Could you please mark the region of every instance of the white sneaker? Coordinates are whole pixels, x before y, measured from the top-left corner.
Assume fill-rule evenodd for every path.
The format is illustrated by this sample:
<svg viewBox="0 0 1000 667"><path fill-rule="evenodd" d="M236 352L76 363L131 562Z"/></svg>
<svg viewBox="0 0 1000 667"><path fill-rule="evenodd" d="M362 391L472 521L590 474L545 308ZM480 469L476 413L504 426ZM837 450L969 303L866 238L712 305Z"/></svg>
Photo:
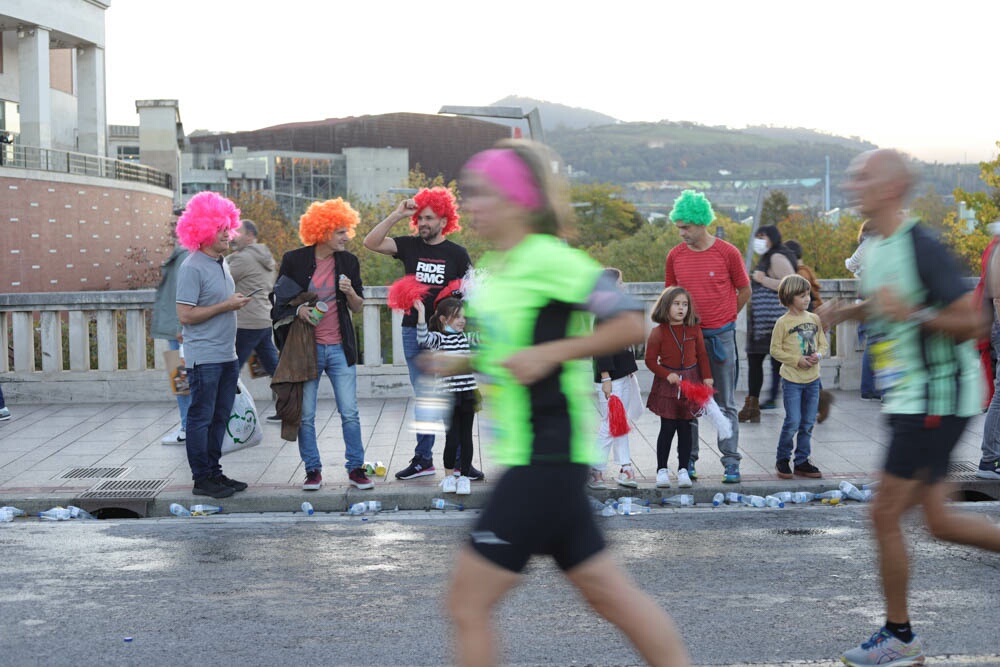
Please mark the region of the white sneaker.
<svg viewBox="0 0 1000 667"><path fill-rule="evenodd" d="M161 439L161 444L166 445L177 445L184 444L186 440L186 432L182 429L178 429L177 431Z"/></svg>
<svg viewBox="0 0 1000 667"><path fill-rule="evenodd" d="M5 408L0 408L0 421L5 421L11 419L11 414L8 408L4 407Z"/></svg>
<svg viewBox="0 0 1000 667"><path fill-rule="evenodd" d="M590 475L590 479L587 484L588 488L596 490L602 490L608 488L605 482L602 471L592 467Z"/></svg>
<svg viewBox="0 0 1000 667"><path fill-rule="evenodd" d="M443 493L456 493L457 489L457 482L458 478L450 474L445 476L445 477L440 483Z"/></svg>
<svg viewBox="0 0 1000 667"><path fill-rule="evenodd" d="M471 495L471 481L469 477L463 476L457 477L456 490L456 495Z"/></svg>
<svg viewBox="0 0 1000 667"><path fill-rule="evenodd" d="M670 473L667 468L657 470L656 483L656 488L668 488L671 486Z"/></svg>
<svg viewBox="0 0 1000 667"><path fill-rule="evenodd" d="M634 472L631 465L621 466L619 475L616 482L621 486L631 488L637 488L638 484L634 476Z"/></svg>
<svg viewBox="0 0 1000 667"><path fill-rule="evenodd" d="M689 476L687 469L680 469L677 474L678 487L683 488L688 488L692 486L692 482Z"/></svg>

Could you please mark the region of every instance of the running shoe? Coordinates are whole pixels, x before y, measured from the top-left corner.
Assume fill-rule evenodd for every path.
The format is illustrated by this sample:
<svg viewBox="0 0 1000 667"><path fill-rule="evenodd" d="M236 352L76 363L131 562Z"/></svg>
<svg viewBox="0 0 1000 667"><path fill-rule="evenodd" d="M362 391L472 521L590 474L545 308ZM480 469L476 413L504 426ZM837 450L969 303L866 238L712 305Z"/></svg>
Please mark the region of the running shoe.
<svg viewBox="0 0 1000 667"><path fill-rule="evenodd" d="M911 642L907 643L900 640L883 627L858 647L849 650L842 654L841 659L844 663L857 667L877 666L882 667L899 667L924 664L926 658L920 641L915 635Z"/></svg>

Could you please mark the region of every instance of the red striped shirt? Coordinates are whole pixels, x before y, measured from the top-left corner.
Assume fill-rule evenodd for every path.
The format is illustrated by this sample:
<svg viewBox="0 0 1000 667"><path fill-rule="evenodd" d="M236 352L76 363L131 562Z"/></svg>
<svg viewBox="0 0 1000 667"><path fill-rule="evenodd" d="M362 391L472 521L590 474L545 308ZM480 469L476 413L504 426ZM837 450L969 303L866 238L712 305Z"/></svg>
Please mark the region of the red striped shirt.
<svg viewBox="0 0 1000 667"><path fill-rule="evenodd" d="M665 270L665 286L679 285L689 291L703 329L714 329L735 321L737 314L737 290L749 285L749 278L740 253L732 244L717 238L708 249L699 252L691 250L684 242L676 246L667 254Z"/></svg>

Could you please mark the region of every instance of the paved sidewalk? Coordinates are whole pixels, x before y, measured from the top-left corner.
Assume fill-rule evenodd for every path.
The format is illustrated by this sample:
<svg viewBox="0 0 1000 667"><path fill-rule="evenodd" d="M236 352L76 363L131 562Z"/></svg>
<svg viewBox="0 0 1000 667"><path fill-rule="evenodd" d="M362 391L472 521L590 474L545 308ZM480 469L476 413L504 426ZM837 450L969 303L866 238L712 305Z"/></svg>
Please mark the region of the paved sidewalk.
<svg viewBox="0 0 1000 667"><path fill-rule="evenodd" d="M162 479L169 480L148 507L148 515L167 515L169 503L214 502L209 498L194 496L184 447L161 445L160 439L178 427L176 402L10 405L13 419L0 423L0 505L13 505L32 512L72 503L78 495L101 481L96 478L63 478L73 468L126 468L120 479ZM227 512L297 511L302 501L309 500L317 511L344 511L348 504L359 499L379 499L386 507L427 508L432 497L440 495L441 467L435 476L405 482L394 479L393 473L406 466L413 454L414 438L405 425L408 399L361 399L360 412L367 461L381 460L389 466L387 478L374 478L375 490L359 491L348 485L343 463L344 446L334 400L320 400L317 428L320 449L324 462L324 488L310 493L299 489L304 475L296 444L280 440L280 426L263 422L264 440L259 446L228 455L222 459L226 475L249 483L249 490L219 502ZM701 420L701 456L697 467L700 477L692 489L698 503L708 503L717 490L764 494L778 490L827 490L846 479L858 484L873 480L885 452L885 432L879 403L860 400L856 392L838 392L829 420L814 429L812 461L824 472L824 480L778 480L773 472L776 445L783 418L783 409L764 411L760 424L740 424L743 484L724 486L714 432L706 418ZM597 497L639 495L653 499L682 492L676 488L655 489L657 418L648 411L636 424L629 440L640 486L634 491L619 487L592 494ZM952 476L959 489L983 499L1000 499L1000 483L976 479L984 417L973 418L953 457ZM487 483L474 483L472 496L448 498L479 508L501 471L479 447L479 437L486 438L486 429L477 418L475 465L486 473ZM435 445L435 463L440 466L443 434ZM273 412L272 403L258 403L262 417ZM612 483L618 468L610 463L605 477ZM670 471L675 472L676 442Z"/></svg>

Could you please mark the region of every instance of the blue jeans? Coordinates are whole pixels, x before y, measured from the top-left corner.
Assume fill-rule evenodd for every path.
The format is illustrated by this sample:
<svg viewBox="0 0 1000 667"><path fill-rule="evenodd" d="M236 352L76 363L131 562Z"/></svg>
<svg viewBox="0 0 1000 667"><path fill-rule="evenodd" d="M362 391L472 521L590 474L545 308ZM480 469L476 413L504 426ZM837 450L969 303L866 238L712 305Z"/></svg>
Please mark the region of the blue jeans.
<svg viewBox="0 0 1000 667"><path fill-rule="evenodd" d="M735 392L739 368L739 360L734 329L720 334L717 338L725 351L727 358L721 362L717 362L709 352L710 367L714 381L715 399L721 409L729 419L732 427L732 434L730 438L717 440L723 466L734 465L738 467L742 457L738 451L739 423ZM698 420L694 420L694 426L692 436L691 461L697 461L699 457L699 443Z"/></svg>
<svg viewBox="0 0 1000 667"><path fill-rule="evenodd" d="M342 430L346 448L346 467L348 471L362 467L364 462L364 448L362 442L356 390L357 384L356 366L348 366L342 346L338 344L317 344L317 378L304 384L303 391L301 421L298 433L298 444L300 456L307 471L322 470L322 465L317 443L315 423L319 382L325 373L330 380L341 420Z"/></svg>
<svg viewBox="0 0 1000 667"><path fill-rule="evenodd" d="M416 363L416 359L422 350L417 343L416 327L401 327L404 354L412 387L416 390L416 384L421 372ZM427 460L432 460L432 452L435 439L435 434L417 434L417 444L415 450L415 456Z"/></svg>
<svg viewBox="0 0 1000 667"><path fill-rule="evenodd" d="M237 329L236 344L236 350L239 366L241 370L253 351L256 352L258 358L268 375L273 376L278 363L278 352L274 345L272 337L272 329L268 327L263 329Z"/></svg>
<svg viewBox="0 0 1000 667"><path fill-rule="evenodd" d="M2 388L0 388L0 409L3 409L5 406L5 402L2 391Z"/></svg>
<svg viewBox="0 0 1000 667"><path fill-rule="evenodd" d="M191 404L187 415L186 444L187 457L194 481L198 482L217 477L223 473L220 462L222 445L235 397L239 370L236 360L227 362L202 364L186 368L191 392Z"/></svg>
<svg viewBox="0 0 1000 667"><path fill-rule="evenodd" d="M869 397L876 397L882 394L876 389L870 351L870 347L867 340L864 323L858 325L858 336L859 344L863 345L860 392L862 396Z"/></svg>
<svg viewBox="0 0 1000 667"><path fill-rule="evenodd" d="M811 455L811 437L818 410L820 387L820 379L805 384L792 382L782 377L783 401L786 415L779 438L776 461L786 461L792 456L793 440L795 440L794 464L798 465L804 463Z"/></svg>
<svg viewBox="0 0 1000 667"><path fill-rule="evenodd" d="M191 397L189 393L188 395L176 395L177 402L180 416L180 429L186 431L187 419L189 410L191 403ZM168 341L168 349L173 350L180 350L180 343L175 338ZM3 402L0 402L1 407Z"/></svg>

